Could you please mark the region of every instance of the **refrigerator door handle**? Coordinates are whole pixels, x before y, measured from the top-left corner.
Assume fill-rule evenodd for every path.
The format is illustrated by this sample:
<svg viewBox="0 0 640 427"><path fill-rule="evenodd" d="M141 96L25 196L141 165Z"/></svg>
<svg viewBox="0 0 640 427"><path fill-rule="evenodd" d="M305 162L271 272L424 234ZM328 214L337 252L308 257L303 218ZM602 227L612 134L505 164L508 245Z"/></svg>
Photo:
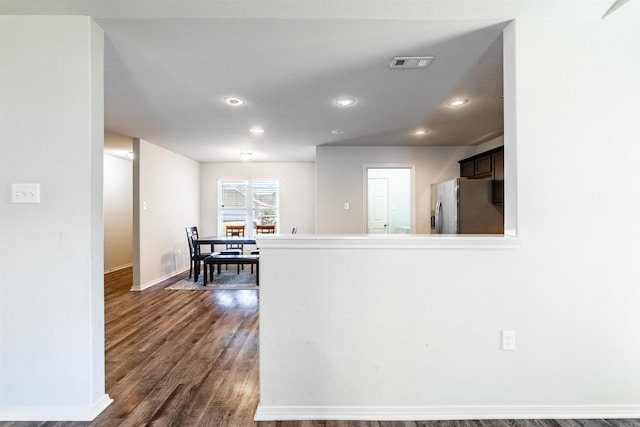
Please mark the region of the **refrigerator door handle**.
<svg viewBox="0 0 640 427"><path fill-rule="evenodd" d="M435 212L435 225L437 235L442 233L441 213L442 215L442 205L441 200L438 200L436 205Z"/></svg>

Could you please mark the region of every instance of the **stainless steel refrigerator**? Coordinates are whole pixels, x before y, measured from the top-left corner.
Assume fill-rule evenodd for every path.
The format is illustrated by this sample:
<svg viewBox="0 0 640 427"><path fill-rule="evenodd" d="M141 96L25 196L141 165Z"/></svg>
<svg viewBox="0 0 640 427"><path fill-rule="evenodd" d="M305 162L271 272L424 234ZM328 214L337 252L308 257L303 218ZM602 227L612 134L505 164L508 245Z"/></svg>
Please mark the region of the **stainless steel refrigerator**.
<svg viewBox="0 0 640 427"><path fill-rule="evenodd" d="M501 204L493 204L492 199L492 180L458 178L431 185L431 234L504 234L504 223L503 208Z"/></svg>

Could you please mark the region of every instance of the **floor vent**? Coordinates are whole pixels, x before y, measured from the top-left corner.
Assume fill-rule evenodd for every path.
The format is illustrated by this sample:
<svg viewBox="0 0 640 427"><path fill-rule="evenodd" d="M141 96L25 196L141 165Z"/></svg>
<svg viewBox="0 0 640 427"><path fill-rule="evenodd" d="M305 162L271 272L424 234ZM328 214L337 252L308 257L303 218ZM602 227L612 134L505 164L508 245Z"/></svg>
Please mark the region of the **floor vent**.
<svg viewBox="0 0 640 427"><path fill-rule="evenodd" d="M394 57L390 64L390 68L395 69L406 69L427 68L431 63L434 59L434 57L402 57Z"/></svg>

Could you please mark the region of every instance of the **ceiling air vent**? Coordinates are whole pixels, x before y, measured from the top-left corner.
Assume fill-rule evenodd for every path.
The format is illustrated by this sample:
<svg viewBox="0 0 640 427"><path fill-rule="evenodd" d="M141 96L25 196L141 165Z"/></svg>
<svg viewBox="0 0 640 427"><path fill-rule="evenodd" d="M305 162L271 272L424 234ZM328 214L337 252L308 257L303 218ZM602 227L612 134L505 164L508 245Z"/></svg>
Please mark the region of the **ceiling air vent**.
<svg viewBox="0 0 640 427"><path fill-rule="evenodd" d="M434 59L434 57L394 57L390 64L390 68L395 69L412 69L421 68L419 69L427 68Z"/></svg>

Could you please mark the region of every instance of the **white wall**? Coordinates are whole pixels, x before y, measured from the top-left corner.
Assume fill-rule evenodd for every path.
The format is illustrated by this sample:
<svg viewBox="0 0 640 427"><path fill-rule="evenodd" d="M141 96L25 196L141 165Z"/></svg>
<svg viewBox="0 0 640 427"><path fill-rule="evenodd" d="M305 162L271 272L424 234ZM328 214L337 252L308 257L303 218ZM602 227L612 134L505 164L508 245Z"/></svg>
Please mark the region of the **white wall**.
<svg viewBox="0 0 640 427"><path fill-rule="evenodd" d="M314 162L268 163L257 163L245 162L243 163L201 163L200 221L200 235L217 235L218 196L217 179L269 178L278 178L280 182L280 225L283 233L288 233L294 226L298 226L298 234L315 233L315 190L315 166Z"/></svg>
<svg viewBox="0 0 640 427"><path fill-rule="evenodd" d="M636 339L640 325L637 247L640 238L640 194L636 166L640 151L640 78L640 25L615 19L581 21L564 18L556 20L518 20L505 34L505 53L505 164L519 175L507 185L517 186L517 207L512 194L506 207L518 213L518 248L512 249L480 245L478 240L459 241L446 248L450 238L425 236L422 247L411 240L399 250L343 244L345 249L295 246L269 247L268 241L261 242L260 405L257 418L338 418L342 419L427 418L640 417L640 340ZM338 202L358 191L337 186L354 160L336 163L333 181L318 156L318 198ZM516 331L516 351L500 351L500 330ZM325 197L331 186L337 187L335 200ZM511 238L494 238L499 243Z"/></svg>
<svg viewBox="0 0 640 427"><path fill-rule="evenodd" d="M317 232L321 234L354 234L366 232L365 197L365 167L370 166L384 166L388 167L407 166L415 166L415 220L414 229L417 234L430 234L430 184L460 176L458 160L475 154L476 147L347 147L321 146L317 149L316 163L317 177L316 187L317 199ZM344 209L344 202L349 202L350 210Z"/></svg>
<svg viewBox="0 0 640 427"><path fill-rule="evenodd" d="M134 277L133 290L145 289L189 268L189 251L185 228L199 223L200 189L200 164L194 161L143 140L134 139Z"/></svg>
<svg viewBox="0 0 640 427"><path fill-rule="evenodd" d="M105 273L132 265L133 225L133 169L131 160L105 155L104 160L104 264Z"/></svg>
<svg viewBox="0 0 640 427"><path fill-rule="evenodd" d="M111 402L104 389L103 224L102 192L103 154L103 31L87 17L34 17L0 16L0 178L0 420L65 420L91 419ZM41 187L40 204L11 204L11 183L39 183Z"/></svg>

